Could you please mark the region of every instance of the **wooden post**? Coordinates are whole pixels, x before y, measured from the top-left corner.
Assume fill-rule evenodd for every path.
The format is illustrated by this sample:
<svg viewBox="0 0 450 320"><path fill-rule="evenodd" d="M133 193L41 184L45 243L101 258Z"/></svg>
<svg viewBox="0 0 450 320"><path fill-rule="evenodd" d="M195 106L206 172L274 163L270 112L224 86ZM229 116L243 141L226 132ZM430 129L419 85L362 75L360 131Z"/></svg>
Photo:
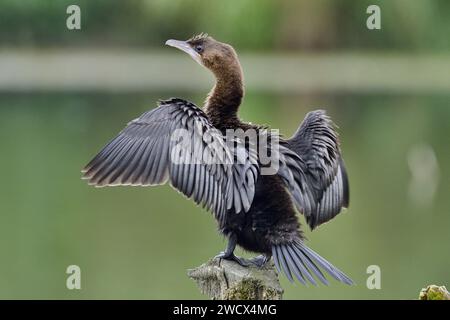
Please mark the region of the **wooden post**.
<svg viewBox="0 0 450 320"><path fill-rule="evenodd" d="M188 276L195 281L201 292L210 298L216 300L278 300L282 299L283 290L280 285L277 274L272 261L268 262L262 269L255 266L244 267L233 261L218 259L213 259L198 267L188 270Z"/></svg>
<svg viewBox="0 0 450 320"><path fill-rule="evenodd" d="M445 286L430 285L425 288L422 289L419 295L419 299L422 300L450 300L450 294L447 290Z"/></svg>

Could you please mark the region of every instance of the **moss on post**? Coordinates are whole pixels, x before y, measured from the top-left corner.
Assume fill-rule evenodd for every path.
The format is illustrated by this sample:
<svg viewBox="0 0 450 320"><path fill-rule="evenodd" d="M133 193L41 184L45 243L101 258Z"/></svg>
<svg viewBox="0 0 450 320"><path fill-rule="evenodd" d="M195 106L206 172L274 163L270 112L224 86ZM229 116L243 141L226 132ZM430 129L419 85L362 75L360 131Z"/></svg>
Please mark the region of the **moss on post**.
<svg viewBox="0 0 450 320"><path fill-rule="evenodd" d="M419 299L422 300L450 300L450 294L447 290L445 286L430 285L425 288L422 289L419 295Z"/></svg>

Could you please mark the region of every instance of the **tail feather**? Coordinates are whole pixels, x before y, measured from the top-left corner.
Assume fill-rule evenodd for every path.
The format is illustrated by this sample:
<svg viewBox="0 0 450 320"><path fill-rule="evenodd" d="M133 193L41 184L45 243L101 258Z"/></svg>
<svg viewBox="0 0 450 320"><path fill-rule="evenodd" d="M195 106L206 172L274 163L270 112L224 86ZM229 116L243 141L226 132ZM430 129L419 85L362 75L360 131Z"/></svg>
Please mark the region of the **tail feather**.
<svg viewBox="0 0 450 320"><path fill-rule="evenodd" d="M301 276L305 275L311 283L315 286L317 286L316 280L314 278L309 271L303 260L302 256L296 253L291 247L284 245L283 245L294 260L293 266L297 269ZM325 281L327 283L328 283L326 279L323 276L319 269L316 268L319 273ZM317 278L321 279L320 277Z"/></svg>
<svg viewBox="0 0 450 320"><path fill-rule="evenodd" d="M323 284L328 285L329 283L325 276L322 272L314 263L308 256L299 255L302 263L305 265L305 269L310 269Z"/></svg>
<svg viewBox="0 0 450 320"><path fill-rule="evenodd" d="M282 268L285 274L288 278L290 282L292 282L294 281L291 274L290 269L283 253L280 246L277 246L276 249L279 260L281 263Z"/></svg>
<svg viewBox="0 0 450 320"><path fill-rule="evenodd" d="M285 256L289 257L289 265L293 267L297 280L300 276L303 280L306 277L312 284L316 286L317 284L315 280L309 272L308 270L299 259L298 255L295 252L291 247L284 245L282 245L283 252Z"/></svg>
<svg viewBox="0 0 450 320"><path fill-rule="evenodd" d="M293 276L300 282L305 285L309 282L314 285L317 285L317 283L313 276L313 275L324 284L328 286L328 281L320 268L337 280L351 286L354 282L341 271L304 244L302 241L296 241L288 244L274 245L272 248L272 254L274 258L275 265L279 273L283 272L292 283L294 281Z"/></svg>

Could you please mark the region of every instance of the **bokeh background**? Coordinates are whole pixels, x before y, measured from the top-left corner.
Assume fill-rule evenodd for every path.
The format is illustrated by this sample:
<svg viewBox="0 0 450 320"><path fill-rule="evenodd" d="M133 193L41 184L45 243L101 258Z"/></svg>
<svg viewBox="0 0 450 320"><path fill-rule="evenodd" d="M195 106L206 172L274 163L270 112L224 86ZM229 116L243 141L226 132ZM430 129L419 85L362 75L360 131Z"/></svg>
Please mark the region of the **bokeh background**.
<svg viewBox="0 0 450 320"><path fill-rule="evenodd" d="M442 0L345 1L243 0L235 1L89 0L27 1L1 0L0 5L0 298L124 299L204 299L193 282L186 277L186 269L197 266L223 249L225 242L217 233L214 218L167 186L151 188L120 187L97 189L88 186L80 178L80 170L94 154L129 121L154 106L158 99L174 96L186 98L200 105L213 81L210 75L182 53L163 45L168 38L184 39L202 31L233 45L241 56L246 79L246 96L240 114L244 120L267 124L288 136L294 132L306 113L316 108L325 108L338 125L351 182L351 207L331 222L307 234L310 246L353 278L358 286L348 287L336 282L316 288L289 284L285 278L281 279L287 299L333 298L344 299L413 299L426 284L450 285L450 171L450 105L450 2ZM366 29L366 9L371 3L381 6L382 29L373 31ZM82 290L66 289L66 267L72 264L80 265L82 274ZM71 31L66 28L66 7L77 3L81 9L81 30ZM377 264L381 269L381 290L369 290L366 286L366 267Z"/></svg>

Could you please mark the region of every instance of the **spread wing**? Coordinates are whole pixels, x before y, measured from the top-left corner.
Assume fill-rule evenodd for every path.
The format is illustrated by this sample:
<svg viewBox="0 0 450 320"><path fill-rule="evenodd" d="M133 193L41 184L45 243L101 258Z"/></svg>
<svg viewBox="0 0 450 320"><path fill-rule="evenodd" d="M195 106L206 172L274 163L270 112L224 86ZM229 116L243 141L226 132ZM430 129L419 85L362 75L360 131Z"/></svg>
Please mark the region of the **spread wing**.
<svg viewBox="0 0 450 320"><path fill-rule="evenodd" d="M161 101L158 107L145 113L131 122L89 162L83 170L83 179L88 180L89 184L100 187L122 185L144 186L164 184L168 181L176 189L214 213L220 221L229 210L237 213L248 211L253 200L258 172L257 156L238 142L234 148L230 148L221 132L214 128L203 111L191 103L180 99L171 99L166 101ZM234 161L237 157L241 161Z"/></svg>
<svg viewBox="0 0 450 320"><path fill-rule="evenodd" d="M323 110L319 110L308 113L296 133L288 140L281 143L280 150L284 166L280 172L290 190L297 208L305 215L307 222L312 229L336 216L343 208L349 206L349 184L346 169L340 151L338 138L332 122Z"/></svg>

